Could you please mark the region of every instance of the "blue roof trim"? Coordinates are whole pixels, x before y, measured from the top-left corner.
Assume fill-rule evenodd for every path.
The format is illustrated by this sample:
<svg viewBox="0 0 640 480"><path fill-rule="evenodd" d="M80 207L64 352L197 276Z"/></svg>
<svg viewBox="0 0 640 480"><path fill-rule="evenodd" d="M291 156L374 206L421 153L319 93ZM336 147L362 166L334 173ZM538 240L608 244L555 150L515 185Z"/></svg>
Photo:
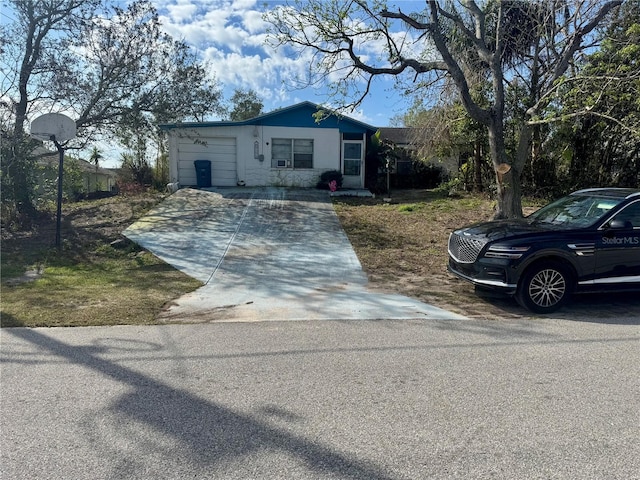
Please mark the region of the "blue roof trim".
<svg viewBox="0 0 640 480"><path fill-rule="evenodd" d="M356 133L377 131L377 127L372 126L346 116L342 116L309 101L305 101L291 106L278 109L263 115L242 121L185 122L184 123L162 124L158 126L163 130L170 130L178 128L200 128L226 126L245 126L249 125L268 126L300 127L307 128L331 128L338 129L342 132ZM329 116L317 123L313 115L320 110L328 111Z"/></svg>

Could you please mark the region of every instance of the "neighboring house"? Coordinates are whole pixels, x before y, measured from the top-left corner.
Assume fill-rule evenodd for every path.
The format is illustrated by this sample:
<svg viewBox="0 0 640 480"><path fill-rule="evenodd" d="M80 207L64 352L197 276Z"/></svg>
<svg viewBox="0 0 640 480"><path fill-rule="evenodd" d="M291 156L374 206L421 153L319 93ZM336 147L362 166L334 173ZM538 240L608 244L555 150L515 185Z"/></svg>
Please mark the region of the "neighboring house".
<svg viewBox="0 0 640 480"><path fill-rule="evenodd" d="M399 147L410 149L415 149L414 141L413 139L417 134L417 130L412 128L404 127L381 127L379 129L381 138L390 142Z"/></svg>
<svg viewBox="0 0 640 480"><path fill-rule="evenodd" d="M98 192L110 192L116 189L116 184L117 174L113 170L98 167L90 162L80 159L76 159L77 164L81 172L83 181L83 186L87 193Z"/></svg>
<svg viewBox="0 0 640 480"><path fill-rule="evenodd" d="M311 102L304 102L243 121L219 121L215 122L167 124L159 126L168 133L170 176L171 182L177 182L181 186L194 186L199 184L194 161L207 160L211 162L211 186L274 186L315 187L322 173L331 170L338 170L343 173L343 188L363 188L365 176L364 160L370 137L376 132L376 128L348 117L331 115L317 123L314 114L323 108Z"/></svg>
<svg viewBox="0 0 640 480"><path fill-rule="evenodd" d="M412 140L416 134L414 129L410 128L394 127L383 127L379 129L380 133L380 138L389 142L405 151L401 158L397 159L392 170L392 175L410 175L413 173L412 164L412 160L416 147L412 142Z"/></svg>
<svg viewBox="0 0 640 480"><path fill-rule="evenodd" d="M65 157L64 161L65 165L71 165L78 170L80 185L73 186L78 190L84 193L105 192L115 191L117 175L114 171L102 168L82 159ZM59 154L56 152L52 152L43 147L39 147L34 151L34 155L38 158L37 163L43 167L42 179L41 183L53 181L57 178L59 159Z"/></svg>
<svg viewBox="0 0 640 480"><path fill-rule="evenodd" d="M391 142L395 145L404 149L410 154L413 152L424 151L424 145L418 145L420 142L421 129L402 127L384 127L379 129L381 138ZM455 175L459 167L459 163L457 155L452 155L449 157L432 157L427 160L427 164L441 167L450 175ZM411 160L408 158L403 158L397 162L397 167L396 172L400 175L410 175L412 171L411 168Z"/></svg>

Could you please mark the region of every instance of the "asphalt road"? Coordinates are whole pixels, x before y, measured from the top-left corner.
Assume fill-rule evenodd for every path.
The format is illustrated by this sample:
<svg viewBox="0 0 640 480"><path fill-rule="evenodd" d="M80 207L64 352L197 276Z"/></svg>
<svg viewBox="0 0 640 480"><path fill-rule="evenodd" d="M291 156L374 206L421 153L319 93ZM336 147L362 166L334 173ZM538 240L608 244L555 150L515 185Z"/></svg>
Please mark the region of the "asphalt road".
<svg viewBox="0 0 640 480"><path fill-rule="evenodd" d="M369 479L639 479L640 475L640 331L638 322L603 323L545 319L497 321L420 319L412 320L222 323L58 329L4 329L0 332L1 398L1 479Z"/></svg>

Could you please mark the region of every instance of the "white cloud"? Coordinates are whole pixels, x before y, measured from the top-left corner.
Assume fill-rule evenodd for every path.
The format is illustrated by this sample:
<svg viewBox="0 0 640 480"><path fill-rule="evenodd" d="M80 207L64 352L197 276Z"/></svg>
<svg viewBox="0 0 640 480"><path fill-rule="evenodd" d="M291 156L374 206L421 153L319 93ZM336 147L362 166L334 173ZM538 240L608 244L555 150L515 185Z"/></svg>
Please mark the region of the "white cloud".
<svg viewBox="0 0 640 480"><path fill-rule="evenodd" d="M221 82L227 96L235 89L254 89L263 100L267 111L303 100L310 100L321 104L329 100L327 91L321 84L301 91L306 84L310 66L314 60L313 51L298 52L289 47L274 47L266 44L268 24L263 20L263 8L275 7L275 2L263 3L259 0L159 0L157 3L164 29L175 38L183 39L199 51L204 61L210 66L215 78ZM370 41L361 45L362 59L376 59L384 50L382 41ZM322 81L333 83L343 81L344 72L336 71ZM362 109L351 116L367 123L377 113L371 112L368 117Z"/></svg>
<svg viewBox="0 0 640 480"><path fill-rule="evenodd" d="M193 3L189 1L181 1L176 4L172 5L167 5L167 9L170 17L173 21L179 23L183 23L189 20L193 17L197 10L197 6Z"/></svg>
<svg viewBox="0 0 640 480"><path fill-rule="evenodd" d="M266 31L268 24L263 20L263 16L262 12L254 11L247 11L245 15L243 20L243 24L246 28L249 33L254 34L264 32Z"/></svg>

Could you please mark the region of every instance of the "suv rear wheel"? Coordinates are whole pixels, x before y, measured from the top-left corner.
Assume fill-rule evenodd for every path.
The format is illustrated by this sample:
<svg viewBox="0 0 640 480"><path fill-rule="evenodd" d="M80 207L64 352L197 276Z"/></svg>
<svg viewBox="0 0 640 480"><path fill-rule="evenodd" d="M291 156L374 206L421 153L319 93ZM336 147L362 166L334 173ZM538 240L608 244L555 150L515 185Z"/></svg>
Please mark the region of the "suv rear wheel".
<svg viewBox="0 0 640 480"><path fill-rule="evenodd" d="M552 261L547 261L535 265L529 268L521 279L516 295L516 299L520 305L536 313L550 313L555 311L565 304L572 290L572 278L567 268L560 263Z"/></svg>

